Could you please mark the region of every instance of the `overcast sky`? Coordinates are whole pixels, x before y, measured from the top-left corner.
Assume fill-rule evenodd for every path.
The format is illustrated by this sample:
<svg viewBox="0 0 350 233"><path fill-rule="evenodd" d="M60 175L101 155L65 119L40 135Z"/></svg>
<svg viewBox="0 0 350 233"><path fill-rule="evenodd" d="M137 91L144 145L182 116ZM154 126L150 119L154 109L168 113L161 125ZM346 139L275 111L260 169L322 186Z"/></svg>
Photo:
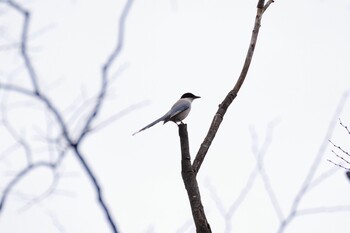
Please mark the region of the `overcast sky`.
<svg viewBox="0 0 350 233"><path fill-rule="evenodd" d="M180 144L176 125L172 123L160 124L133 137L132 133L164 114L183 93L191 92L202 97L194 102L191 113L185 121L188 125L191 154L195 155L207 131L218 105L237 80L246 54L256 13L256 0L236 1L201 1L155 0L149 1L135 0L126 21L124 48L109 72L112 81L101 114L94 125L132 105L139 104L137 108L108 126L92 134L83 142L82 150L102 185L105 197L121 232L194 232L190 207L180 173ZM333 134L326 136L331 120L340 117L344 123L350 125L350 99L345 101L341 112L333 116L345 91L350 90L350 0L338 0L280 1L276 0L264 15L256 49L247 78L239 94L228 111L198 175L203 204L213 232L223 232L228 229L221 211L227 211L237 198L256 169L255 148L266 146L264 166L284 216L288 215L293 201L310 169L312 163L325 139L329 139L344 146L349 145L350 136L337 122ZM118 20L125 1L35 1L20 1L33 14L30 26L29 50L42 89L65 115L67 122L83 101L95 96L100 87L101 67L117 42ZM95 201L95 193L77 160L70 153L59 170L60 178L52 194L32 205L31 199L46 192L53 179L52 173L44 169L38 170L20 182L10 196L0 217L0 232L109 232L103 213ZM38 138L46 136L48 129L57 130L50 116L43 111L43 106L32 100L16 95L9 95L0 90L0 98L10 99L8 117L17 132L33 144L36 159L48 158L48 151L43 149L44 142ZM231 219L229 232L277 232L280 222L272 206L261 176L257 176L250 191ZM0 2L0 81L31 87L17 46L22 26L22 17L5 4ZM350 187L343 170L339 170L303 197L299 209L350 205ZM340 212L298 216L288 226L284 232L349 232L349 212ZM23 163L23 150L12 151L10 155L2 153L14 141L0 124L0 185L2 189ZM329 142L314 178L334 167L327 159L338 161L332 153L332 147ZM79 119L70 123L72 133L80 127Z"/></svg>

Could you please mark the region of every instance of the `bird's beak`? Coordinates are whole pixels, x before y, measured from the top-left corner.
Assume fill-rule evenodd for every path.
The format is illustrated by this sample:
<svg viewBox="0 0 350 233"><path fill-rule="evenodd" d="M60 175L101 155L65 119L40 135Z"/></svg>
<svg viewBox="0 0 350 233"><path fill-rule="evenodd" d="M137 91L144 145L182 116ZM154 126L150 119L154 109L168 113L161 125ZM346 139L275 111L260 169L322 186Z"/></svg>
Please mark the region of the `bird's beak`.
<svg viewBox="0 0 350 233"><path fill-rule="evenodd" d="M194 99L201 98L200 96L195 96Z"/></svg>

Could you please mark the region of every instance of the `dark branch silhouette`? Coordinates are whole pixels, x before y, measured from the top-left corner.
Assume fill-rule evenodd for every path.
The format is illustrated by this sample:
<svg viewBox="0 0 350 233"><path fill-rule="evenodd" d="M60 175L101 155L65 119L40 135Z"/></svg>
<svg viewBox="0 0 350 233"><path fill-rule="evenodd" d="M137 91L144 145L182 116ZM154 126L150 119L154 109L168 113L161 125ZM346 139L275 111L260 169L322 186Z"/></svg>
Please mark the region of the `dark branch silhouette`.
<svg viewBox="0 0 350 233"><path fill-rule="evenodd" d="M265 0L258 0L257 12L250 43L243 67L240 75L236 83L231 91L227 95L223 101L219 106L219 108L214 117L208 132L203 142L200 147L192 165L190 156L189 147L187 128L185 125L179 125L179 134L181 143L182 163L182 175L190 203L193 217L196 227L196 231L202 233L211 232L210 226L206 218L203 206L200 198L200 194L196 177L199 170L209 149L212 142L213 141L225 114L228 108L236 97L247 75L253 56L261 24L261 21L263 14L273 1L269 0L265 5Z"/></svg>
<svg viewBox="0 0 350 233"><path fill-rule="evenodd" d="M197 181L195 177L196 176L192 167L188 140L187 125L183 124L179 124L179 134L181 141L181 166L182 170L181 172L190 202L192 213L197 231L202 233L211 232L211 230L206 218L201 200L200 194Z"/></svg>
<svg viewBox="0 0 350 233"><path fill-rule="evenodd" d="M238 79L235 85L231 91L227 95L220 105L213 119L207 135L202 143L193 163L193 168L196 174L199 172L200 167L203 162L212 142L213 141L222 121L225 114L228 108L236 97L240 89L243 84L248 72L253 56L261 24L261 21L263 14L273 1L274 0L269 0L264 6L264 1L259 0L257 8L257 13L255 19L254 27L252 33L250 44L248 50L242 70Z"/></svg>

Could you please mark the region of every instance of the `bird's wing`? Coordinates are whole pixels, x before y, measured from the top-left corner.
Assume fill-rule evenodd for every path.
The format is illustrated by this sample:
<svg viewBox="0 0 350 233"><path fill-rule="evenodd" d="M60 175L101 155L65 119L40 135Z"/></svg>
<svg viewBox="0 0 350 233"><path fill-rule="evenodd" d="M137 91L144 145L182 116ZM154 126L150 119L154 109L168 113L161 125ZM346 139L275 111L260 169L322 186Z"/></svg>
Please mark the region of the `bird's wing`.
<svg viewBox="0 0 350 233"><path fill-rule="evenodd" d="M167 114L165 115L149 124L138 131L132 134L132 136L133 136L142 131L153 126L154 125L160 122L161 121L163 121L166 117L167 119Z"/></svg>
<svg viewBox="0 0 350 233"><path fill-rule="evenodd" d="M165 120L165 122L169 121L171 118L184 111L190 108L190 103L188 101L181 99L176 102L165 116L167 116Z"/></svg>
<svg viewBox="0 0 350 233"><path fill-rule="evenodd" d="M177 106L176 108L172 109L173 111L172 110L171 115L169 115L169 119L184 111L189 108L189 106L184 104L185 105Z"/></svg>

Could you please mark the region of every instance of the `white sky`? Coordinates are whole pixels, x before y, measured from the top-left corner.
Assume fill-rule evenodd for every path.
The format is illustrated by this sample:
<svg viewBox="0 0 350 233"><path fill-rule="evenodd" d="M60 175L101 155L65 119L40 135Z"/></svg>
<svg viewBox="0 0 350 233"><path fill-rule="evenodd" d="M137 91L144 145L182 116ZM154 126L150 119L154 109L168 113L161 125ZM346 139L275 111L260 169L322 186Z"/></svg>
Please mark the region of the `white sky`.
<svg viewBox="0 0 350 233"><path fill-rule="evenodd" d="M247 50L256 11L256 0L236 1L149 1L135 0L127 19L124 50L110 72L115 78L109 90L109 95L97 123L133 104L143 102L143 106L105 128L91 135L84 141L82 149L102 185L105 197L121 232L195 232L191 227L180 228L193 220L180 172L180 150L177 128L174 124L158 125L132 138L132 133L163 114L185 92L189 91L202 97L194 102L191 114L187 119L192 155L194 156L207 131L218 105L233 86L240 72ZM213 189L226 210L235 201L255 166L255 160L252 151L253 144L263 145L270 122L276 122L264 163L284 215L288 213L292 202L302 183L321 144L342 94L350 88L350 68L349 63L350 43L350 0L277 1L265 12L253 61L246 80L238 96L231 106L198 175L203 204L213 232L225 232L225 222L213 198ZM39 77L42 89L65 114L67 121L81 101L93 97L100 87L101 67L116 43L118 20L124 1L45 1L35 0L23 5L32 12L29 43L30 54ZM0 218L0 232L60 232L110 232L101 210L95 201L95 193L77 161L70 153L60 170L62 175L55 192L41 202L28 206L28 196L45 193L52 180L52 174L44 169L36 171L20 183L8 200ZM256 232L277 232L278 220L265 191L263 181L258 177L245 201L232 218L232 231L241 233ZM9 119L19 133L32 143L36 158L46 158L47 154L37 136L45 136L48 116L42 112L42 105L32 101L28 103L25 98L11 95L6 97L10 106ZM343 170L340 171L307 194L301 203L301 208L350 205L350 189ZM284 232L349 232L349 212L311 215L296 218ZM16 49L2 49L0 53L0 82L7 80L28 87L30 83ZM21 27L21 17L0 2L0 46L17 42ZM0 159L1 187L5 185L15 170L23 165L23 151L19 150ZM338 124L331 140L346 146L350 138ZM325 160L334 157L329 144L316 176L334 166ZM0 126L0 153L13 142L4 128ZM339 117L350 126L350 100ZM79 128L79 119L70 125L74 129ZM256 131L257 141L252 140L251 130ZM2 91L0 98L6 98Z"/></svg>

